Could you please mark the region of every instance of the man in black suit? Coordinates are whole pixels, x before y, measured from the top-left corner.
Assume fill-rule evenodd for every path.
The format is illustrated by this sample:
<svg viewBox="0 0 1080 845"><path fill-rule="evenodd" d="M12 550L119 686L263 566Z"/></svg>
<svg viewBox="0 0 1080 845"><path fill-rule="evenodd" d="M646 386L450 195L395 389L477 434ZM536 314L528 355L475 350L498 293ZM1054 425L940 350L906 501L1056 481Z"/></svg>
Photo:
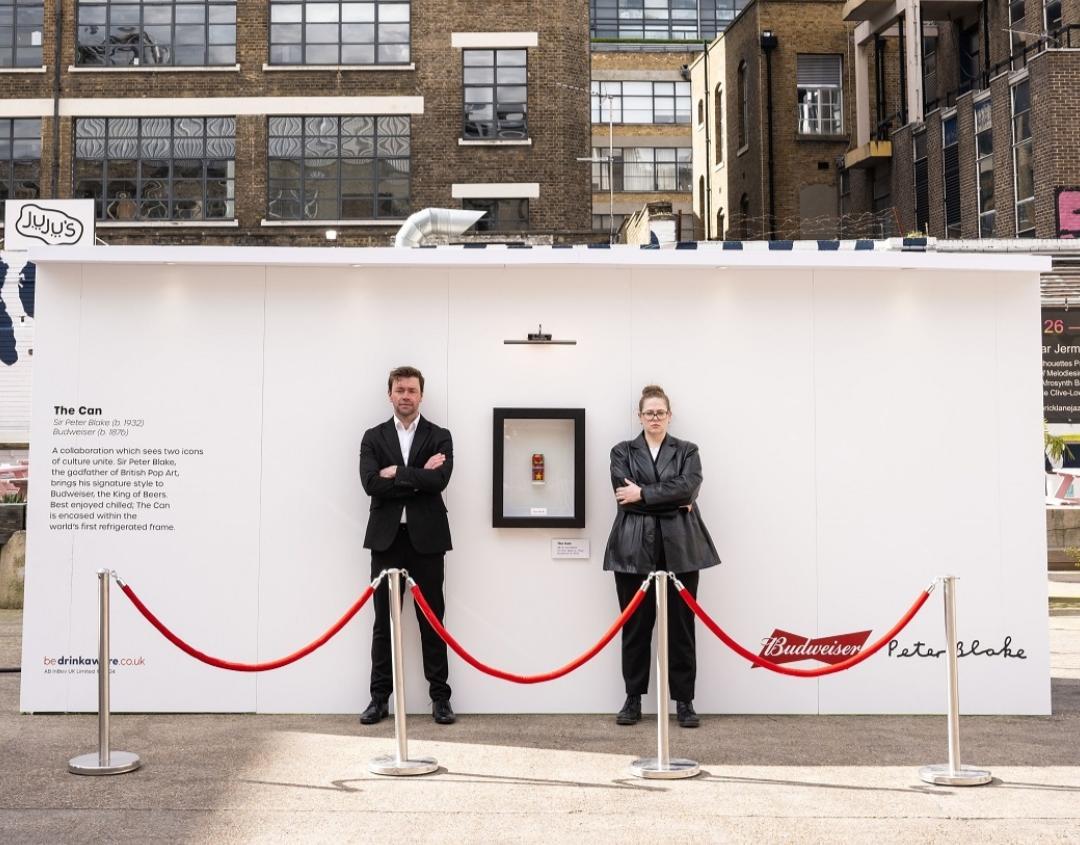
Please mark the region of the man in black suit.
<svg viewBox="0 0 1080 845"><path fill-rule="evenodd" d="M388 394L395 413L391 419L366 431L362 440L359 468L362 485L371 500L364 546L371 550L371 577L388 568L405 568L418 585L440 621L444 617L444 553L452 548L447 513L441 494L452 474L453 456L451 433L420 416L425 377L414 367L398 367L389 373ZM364 724L375 724L387 716L392 685L389 592L386 582L375 592L370 689L371 701L359 719ZM429 685L434 722L451 725L456 719L451 706L446 646L415 607L421 636L424 669Z"/></svg>

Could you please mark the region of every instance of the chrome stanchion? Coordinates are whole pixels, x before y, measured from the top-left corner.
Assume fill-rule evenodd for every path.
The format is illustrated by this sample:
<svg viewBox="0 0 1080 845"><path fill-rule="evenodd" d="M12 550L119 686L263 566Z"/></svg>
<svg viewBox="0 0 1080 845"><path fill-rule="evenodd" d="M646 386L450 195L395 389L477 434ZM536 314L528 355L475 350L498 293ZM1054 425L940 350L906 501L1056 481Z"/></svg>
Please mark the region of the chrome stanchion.
<svg viewBox="0 0 1080 845"><path fill-rule="evenodd" d="M945 629L947 653L948 760L946 765L933 765L922 767L919 771L920 778L925 782L937 785L964 786L974 786L990 783L993 777L989 771L962 766L960 759L958 681L958 652L956 622L956 576L944 576L943 580L944 594Z"/></svg>
<svg viewBox="0 0 1080 845"><path fill-rule="evenodd" d="M696 761L681 758L671 759L669 754L669 686L668 623L668 573L659 573L655 579L657 610L657 648L656 661L657 675L656 679L657 701L657 756L653 758L641 758L633 761L630 766L630 773L637 777L651 779L677 779L693 777L699 773L700 767Z"/></svg>
<svg viewBox="0 0 1080 845"><path fill-rule="evenodd" d="M109 638L110 628L109 605L111 572L100 568L97 573L99 590L99 638L98 661L98 751L74 757L68 763L69 772L82 775L109 775L125 773L139 768L142 762L136 753L110 750L110 649Z"/></svg>
<svg viewBox="0 0 1080 845"><path fill-rule="evenodd" d="M371 760L368 765L369 771L375 774L393 776L403 776L420 775L434 772L439 768L435 758L426 757L409 759L407 744L406 711L402 654L401 611L401 578L403 569L391 569L386 571L389 579L392 665L396 755L382 755Z"/></svg>

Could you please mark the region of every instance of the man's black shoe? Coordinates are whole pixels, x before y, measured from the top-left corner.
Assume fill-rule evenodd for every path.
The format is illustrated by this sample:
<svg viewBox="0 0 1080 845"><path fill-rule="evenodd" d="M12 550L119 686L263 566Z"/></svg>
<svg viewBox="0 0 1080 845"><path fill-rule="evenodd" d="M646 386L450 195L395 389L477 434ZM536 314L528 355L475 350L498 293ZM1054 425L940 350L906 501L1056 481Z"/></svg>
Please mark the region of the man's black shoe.
<svg viewBox="0 0 1080 845"><path fill-rule="evenodd" d="M360 720L361 724L368 725L376 724L386 718L389 713L387 700L381 699L373 698L366 709L360 714Z"/></svg>
<svg viewBox="0 0 1080 845"><path fill-rule="evenodd" d="M443 725L453 724L456 720L456 716L448 700L433 701L432 710L432 716L435 723Z"/></svg>
<svg viewBox="0 0 1080 845"><path fill-rule="evenodd" d="M619 725L630 725L638 723L642 719L641 706L641 695L628 695L622 709L617 713L616 722Z"/></svg>
<svg viewBox="0 0 1080 845"><path fill-rule="evenodd" d="M694 709L692 701L678 701L676 709L677 720L680 727L687 728L695 728L699 726L700 720Z"/></svg>

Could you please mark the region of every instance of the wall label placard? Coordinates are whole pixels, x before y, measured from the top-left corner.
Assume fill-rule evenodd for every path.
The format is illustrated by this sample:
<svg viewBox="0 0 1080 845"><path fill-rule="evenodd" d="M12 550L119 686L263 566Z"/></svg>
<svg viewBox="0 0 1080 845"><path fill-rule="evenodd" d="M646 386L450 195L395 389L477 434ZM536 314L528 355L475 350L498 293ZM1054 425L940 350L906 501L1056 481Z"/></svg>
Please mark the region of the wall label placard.
<svg viewBox="0 0 1080 845"><path fill-rule="evenodd" d="M587 559L591 558L590 547L590 540L586 538L571 538L567 539L551 539L551 558L556 559Z"/></svg>

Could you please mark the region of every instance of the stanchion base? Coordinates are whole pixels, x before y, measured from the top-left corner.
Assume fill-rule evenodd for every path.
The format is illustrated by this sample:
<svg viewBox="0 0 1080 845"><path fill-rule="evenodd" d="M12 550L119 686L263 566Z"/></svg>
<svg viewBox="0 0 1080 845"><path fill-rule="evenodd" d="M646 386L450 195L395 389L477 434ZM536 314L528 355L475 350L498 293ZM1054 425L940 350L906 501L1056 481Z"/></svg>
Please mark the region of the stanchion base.
<svg viewBox="0 0 1080 845"><path fill-rule="evenodd" d="M679 779L693 777L700 773L700 765L695 761L682 758L674 758L669 760L666 766L662 766L658 758L640 758L632 762L630 766L630 773L638 778L655 779Z"/></svg>
<svg viewBox="0 0 1080 845"><path fill-rule="evenodd" d="M374 774L390 776L410 776L428 774L438 770L438 762L433 758L428 757L399 760L393 755L382 755L371 760L368 765L368 770Z"/></svg>
<svg viewBox="0 0 1080 845"><path fill-rule="evenodd" d="M78 756L69 760L68 771L73 774L99 776L120 774L133 771L141 767L141 761L138 755L133 753L120 751L110 751L109 764L101 765L99 754L95 752Z"/></svg>
<svg viewBox="0 0 1080 845"><path fill-rule="evenodd" d="M928 766L920 768L919 773L921 780L930 784L954 786L975 786L989 784L992 780L992 774L988 771L962 766L954 771L946 764Z"/></svg>

